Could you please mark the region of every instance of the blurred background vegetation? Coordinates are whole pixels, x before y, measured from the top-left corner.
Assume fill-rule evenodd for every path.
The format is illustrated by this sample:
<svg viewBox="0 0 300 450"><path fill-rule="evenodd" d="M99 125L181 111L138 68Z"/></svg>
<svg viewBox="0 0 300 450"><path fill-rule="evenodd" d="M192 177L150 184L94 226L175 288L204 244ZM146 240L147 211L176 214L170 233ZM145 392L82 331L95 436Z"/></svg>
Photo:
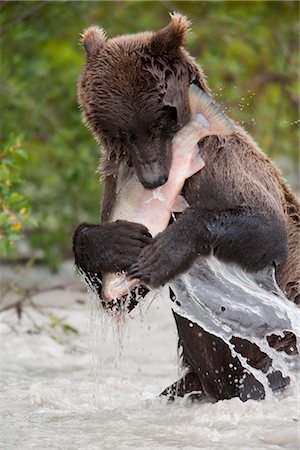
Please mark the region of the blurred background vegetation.
<svg viewBox="0 0 300 450"><path fill-rule="evenodd" d="M79 1L67 2L45 1L2 1L0 18L1 74L0 88L2 117L0 167L0 251L5 258L32 258L45 261L55 269L62 259L71 255L71 238L73 229L82 221L98 222L101 187L96 170L99 157L99 147L82 123L76 96L76 85L84 60L84 55L79 43L80 32L91 24L100 24L110 37L120 34L159 29L169 22L168 12L176 10L186 14L193 24L187 47L203 68L217 100L223 104L231 117L245 126L266 153L275 159L294 188L298 190L297 172L299 115L298 79L299 57L298 25L299 5L298 1L197 1ZM22 236L13 250L14 242Z"/></svg>

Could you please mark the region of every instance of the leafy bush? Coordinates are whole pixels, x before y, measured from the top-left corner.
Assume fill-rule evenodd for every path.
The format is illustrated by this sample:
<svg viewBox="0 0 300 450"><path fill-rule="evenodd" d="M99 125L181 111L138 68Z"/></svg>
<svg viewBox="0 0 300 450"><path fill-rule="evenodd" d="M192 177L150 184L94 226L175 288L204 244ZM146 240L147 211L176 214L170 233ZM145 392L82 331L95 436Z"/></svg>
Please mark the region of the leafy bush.
<svg viewBox="0 0 300 450"><path fill-rule="evenodd" d="M6 257L14 250L15 245L15 241L21 237L24 226L29 225L33 225L36 223L30 218L31 206L30 201L22 191L22 185L24 182L21 177L20 172L20 167L23 161L28 159L28 153L23 149L21 138L11 139L0 153L0 255Z"/></svg>

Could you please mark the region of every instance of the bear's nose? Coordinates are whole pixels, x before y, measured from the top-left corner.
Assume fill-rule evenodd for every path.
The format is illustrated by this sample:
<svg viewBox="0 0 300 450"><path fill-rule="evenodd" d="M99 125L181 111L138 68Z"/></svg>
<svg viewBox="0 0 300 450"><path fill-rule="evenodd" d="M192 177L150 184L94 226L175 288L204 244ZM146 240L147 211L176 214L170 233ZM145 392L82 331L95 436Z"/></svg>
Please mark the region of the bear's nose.
<svg viewBox="0 0 300 450"><path fill-rule="evenodd" d="M168 169L165 164L160 161L152 161L150 162L145 162L137 167L136 168L136 172L140 181L146 189L154 189L165 184L168 179Z"/></svg>
<svg viewBox="0 0 300 450"><path fill-rule="evenodd" d="M168 179L168 175L163 175L157 178L152 178L150 177L142 179L141 181L143 185L146 189L154 189L159 187L166 183Z"/></svg>

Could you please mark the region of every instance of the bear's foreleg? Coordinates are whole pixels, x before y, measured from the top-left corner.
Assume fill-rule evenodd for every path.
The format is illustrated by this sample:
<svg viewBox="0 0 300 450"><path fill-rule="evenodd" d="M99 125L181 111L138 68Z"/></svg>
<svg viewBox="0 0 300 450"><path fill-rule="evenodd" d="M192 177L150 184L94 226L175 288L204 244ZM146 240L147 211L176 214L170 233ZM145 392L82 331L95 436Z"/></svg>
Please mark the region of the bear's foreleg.
<svg viewBox="0 0 300 450"><path fill-rule="evenodd" d="M224 262L239 264L244 269L248 271L256 271L268 266L278 265L286 259L288 250L286 226L283 220L273 212L247 207L239 207L216 212L194 208L189 208L177 221L172 224L163 232L157 235L150 244L143 249L137 261L128 270L129 277L141 279L151 287L158 287L175 278L189 269L198 256L207 256L212 253Z"/></svg>

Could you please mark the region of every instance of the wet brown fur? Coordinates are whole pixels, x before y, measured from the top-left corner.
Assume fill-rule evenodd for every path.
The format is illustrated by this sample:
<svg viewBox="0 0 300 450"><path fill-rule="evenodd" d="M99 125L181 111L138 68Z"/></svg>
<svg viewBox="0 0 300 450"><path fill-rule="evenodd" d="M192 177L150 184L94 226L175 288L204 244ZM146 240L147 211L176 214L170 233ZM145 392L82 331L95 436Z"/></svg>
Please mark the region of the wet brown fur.
<svg viewBox="0 0 300 450"><path fill-rule="evenodd" d="M102 157L100 169L105 185L101 219L102 223L107 222L115 199L116 177L120 159L134 165L141 159L159 157L170 144L173 134L189 120L188 87L192 82L209 92L204 73L194 60L182 46L186 37L189 24L182 15L172 15L171 23L160 31L120 37L107 40L102 30L92 27L85 31L82 39L87 55L86 64L79 83L78 94L86 123L102 146ZM258 146L243 128L239 127L234 135L227 137L211 136L203 139L199 145L200 153L206 164L205 169L188 179L183 190L191 209L199 207L207 211L234 210L241 207L258 208L269 218L276 218L279 227L286 229L288 244L287 258L276 267L276 276L279 285L291 301L300 304L299 284L300 276L299 226L300 211L299 203L275 166L262 152ZM202 329L202 339L194 334L199 328L186 328L183 321L177 323L180 340L185 336L185 342L194 342L199 351L199 361L203 361L203 367L209 367L209 374L214 373L214 369L227 365L231 357L228 347L219 339L211 336ZM253 366L266 369L271 362L249 342L248 357ZM212 398L229 398L236 395L232 385L220 392L212 392ZM281 339L274 338L271 344L279 349L290 347L293 340L287 339L285 347ZM188 366L192 365L187 348L183 348L184 358ZM138 140L138 147L143 153L136 155L131 152ZM177 122L171 118L172 108L176 108ZM207 386L206 393L209 398L210 381L203 379ZM212 345L216 345L217 353L213 352ZM244 371L239 367L240 377ZM274 245L279 245L276 240L274 235ZM240 343L237 339L235 345L239 347Z"/></svg>
<svg viewBox="0 0 300 450"><path fill-rule="evenodd" d="M84 32L82 40L87 52L87 61L79 85L78 93L85 120L97 139L102 145L102 159L100 170L110 189L104 196L102 218L106 220L114 200L114 182L111 176L117 173L119 159L131 159L128 149L128 127L133 126L138 133L139 123L130 123L127 119L132 116L133 108L135 119L141 117L141 122L157 123L160 117L158 113L162 105L173 104L181 111L180 126L184 125L189 117L187 90L190 83L195 83L207 92L209 91L203 71L182 46L189 28L189 22L182 15L174 14L170 25L157 32L148 32L106 40L104 32L96 27L91 27ZM238 132L229 137L210 137L203 140L200 151L208 169L200 172L186 182L185 193L191 206L195 205L199 202L198 195L203 184L208 198L201 198L202 206L211 209L217 209L221 206L213 203L213 192L217 185L211 186L212 179L218 178L217 188L226 192L229 204L233 208L238 205L263 206L266 212L276 209L285 221L288 233L289 250L287 260L277 271L277 279L281 288L291 300L299 303L300 256L299 247L299 223L300 211L299 202L286 183L275 166L262 152L247 132L240 127Z"/></svg>

